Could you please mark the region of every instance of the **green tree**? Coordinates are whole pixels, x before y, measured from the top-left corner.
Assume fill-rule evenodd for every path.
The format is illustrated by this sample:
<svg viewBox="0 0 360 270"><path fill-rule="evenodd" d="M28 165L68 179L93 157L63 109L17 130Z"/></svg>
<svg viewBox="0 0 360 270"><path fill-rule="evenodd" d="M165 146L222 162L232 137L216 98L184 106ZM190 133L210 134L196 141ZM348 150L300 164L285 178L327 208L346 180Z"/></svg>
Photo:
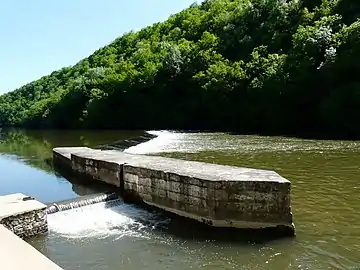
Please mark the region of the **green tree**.
<svg viewBox="0 0 360 270"><path fill-rule="evenodd" d="M0 97L0 125L46 128L184 129L228 130L247 133L353 137L360 138L360 128L357 123L360 113L360 84L359 77L360 37L359 25L360 3L354 0L205 0L169 17L166 21L149 26L137 32L129 32L70 67L63 68Z"/></svg>

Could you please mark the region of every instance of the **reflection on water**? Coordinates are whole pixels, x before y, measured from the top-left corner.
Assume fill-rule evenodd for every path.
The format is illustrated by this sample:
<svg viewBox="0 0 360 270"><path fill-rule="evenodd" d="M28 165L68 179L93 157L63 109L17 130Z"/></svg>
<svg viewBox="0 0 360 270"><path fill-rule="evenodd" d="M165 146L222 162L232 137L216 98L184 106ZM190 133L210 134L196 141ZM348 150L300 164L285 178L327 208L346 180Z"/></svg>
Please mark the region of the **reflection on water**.
<svg viewBox="0 0 360 270"><path fill-rule="evenodd" d="M31 243L48 256L66 269L262 269L354 269L360 265L360 210L359 197L360 183L358 179L360 172L360 142L348 141L325 141L275 137L241 136L217 133L186 133L156 132L159 138L125 150L131 153L154 154L186 159L274 170L292 181L292 203L297 233L297 238L256 243L223 239L205 233L202 229L186 226L182 223L170 222L162 216L133 206L121 203L114 208L104 209L99 205L71 212L57 214L49 218L51 233L45 238L32 239ZM59 145L85 145L80 141L86 141L91 147L121 140L123 135L110 132L91 136L84 132L72 133L76 139L71 140L71 135L65 132L54 133L50 136L40 132L33 135L27 132L22 140L8 139L7 143L0 145L1 152L16 156L16 160L7 158L5 164L0 166L7 174L8 179L14 180L12 171L29 170L15 178L18 182L35 169L33 179L43 173L43 182L55 183L60 181L64 184L54 184L59 191L68 189L71 185L64 179L56 178L50 169L42 168L46 150L51 156L51 147ZM13 183L4 185L0 181L0 192L6 186L17 188ZM56 192L51 190L42 192L56 198ZM30 168L17 160L21 159L35 168ZM23 134L10 135L14 138ZM30 182L25 182L27 188Z"/></svg>
<svg viewBox="0 0 360 270"><path fill-rule="evenodd" d="M140 131L87 131L68 131L48 130L44 131L28 130L0 130L0 153L3 153L11 155L16 155L17 158L32 166L42 169L42 170L53 171L50 165L45 161L52 157L52 148L57 147L81 146L92 147L99 147L105 145L110 145L117 141L123 141L127 139L139 137L144 135L144 132Z"/></svg>
<svg viewBox="0 0 360 270"><path fill-rule="evenodd" d="M55 147L68 146L82 146L97 147L110 144L116 141L120 141L144 135L144 132L140 132L134 131L130 132L102 131L98 132L90 131L54 131L50 130L44 131L10 130L0 130L0 169L1 173L0 182L0 195L20 192L36 198L45 203L57 201L95 193L108 190L109 187L102 185L85 185L75 179L66 179L55 172L52 163L52 149Z"/></svg>

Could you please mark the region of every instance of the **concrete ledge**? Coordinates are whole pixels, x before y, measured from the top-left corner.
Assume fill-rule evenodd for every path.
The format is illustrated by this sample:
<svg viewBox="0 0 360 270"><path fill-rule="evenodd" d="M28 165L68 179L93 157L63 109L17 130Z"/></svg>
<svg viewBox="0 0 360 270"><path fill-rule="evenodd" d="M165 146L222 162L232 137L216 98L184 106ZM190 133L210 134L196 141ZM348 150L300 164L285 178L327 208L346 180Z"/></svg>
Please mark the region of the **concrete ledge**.
<svg viewBox="0 0 360 270"><path fill-rule="evenodd" d="M5 226L0 225L0 243L1 265L1 269L12 270L35 269L42 270L60 270L62 269L30 245L4 227Z"/></svg>
<svg viewBox="0 0 360 270"><path fill-rule="evenodd" d="M15 194L7 195L0 197L0 221L6 217L18 215L33 211L45 209L46 205L27 196L23 194L19 193ZM29 198L29 200L25 199Z"/></svg>
<svg viewBox="0 0 360 270"><path fill-rule="evenodd" d="M44 212L46 205L39 202L32 198L20 193L16 194L1 196L0 199L0 224L4 225L8 229L18 236L22 238L27 238L48 232L47 219L46 215Z"/></svg>

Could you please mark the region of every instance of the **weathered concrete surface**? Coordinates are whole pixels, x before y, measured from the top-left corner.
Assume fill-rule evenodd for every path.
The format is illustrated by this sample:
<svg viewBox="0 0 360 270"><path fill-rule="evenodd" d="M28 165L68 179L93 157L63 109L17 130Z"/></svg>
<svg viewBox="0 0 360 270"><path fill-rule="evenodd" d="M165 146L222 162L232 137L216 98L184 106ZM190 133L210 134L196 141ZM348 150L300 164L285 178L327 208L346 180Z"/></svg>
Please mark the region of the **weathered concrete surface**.
<svg viewBox="0 0 360 270"><path fill-rule="evenodd" d="M0 239L1 269L12 270L34 269L41 270L60 270L62 269L30 245L17 236L7 229L4 226L0 225Z"/></svg>
<svg viewBox="0 0 360 270"><path fill-rule="evenodd" d="M46 208L46 205L42 203L32 199L30 200L23 199L29 197L25 195L20 193L15 193L17 194L13 194L2 196L0 196L0 220L7 217L21 214L36 210L40 210Z"/></svg>
<svg viewBox="0 0 360 270"><path fill-rule="evenodd" d="M16 194L13 194L0 197L0 224L4 225L8 229L18 236L22 238L26 238L34 236L48 232L47 219L44 210L46 207L46 205L39 202L20 193Z"/></svg>
<svg viewBox="0 0 360 270"><path fill-rule="evenodd" d="M94 180L102 181L119 187L125 196L136 200L140 200L148 204L182 216L190 218L218 227L257 228L286 227L294 231L290 199L291 183L273 171L269 171L180 160L153 156L133 155L115 151L103 151L86 148L55 148L53 158L59 160L73 170ZM66 158L59 159L59 155Z"/></svg>
<svg viewBox="0 0 360 270"><path fill-rule="evenodd" d="M56 155L53 155L53 157L54 165L60 169L69 169L70 166L71 168L71 153L74 153L72 154L86 152L92 149L85 147L71 147L72 151L72 152L69 151L70 148L56 148Z"/></svg>

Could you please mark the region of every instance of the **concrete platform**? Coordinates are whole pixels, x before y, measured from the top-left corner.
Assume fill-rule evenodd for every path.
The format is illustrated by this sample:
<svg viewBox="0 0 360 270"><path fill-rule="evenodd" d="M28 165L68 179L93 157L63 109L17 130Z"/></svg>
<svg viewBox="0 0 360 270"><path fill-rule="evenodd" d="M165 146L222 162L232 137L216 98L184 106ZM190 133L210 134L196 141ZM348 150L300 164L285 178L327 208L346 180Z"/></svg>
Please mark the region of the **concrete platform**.
<svg viewBox="0 0 360 270"><path fill-rule="evenodd" d="M61 268L46 257L30 245L4 227L5 226L0 225L0 247L1 269L12 270L37 269L35 270L61 270Z"/></svg>
<svg viewBox="0 0 360 270"><path fill-rule="evenodd" d="M20 193L16 193L16 194L7 195L3 196L0 197L0 224L2 219L12 216L20 215L29 212L39 210L46 208L46 205L36 200L32 199L28 200L23 200L29 197L25 195Z"/></svg>

